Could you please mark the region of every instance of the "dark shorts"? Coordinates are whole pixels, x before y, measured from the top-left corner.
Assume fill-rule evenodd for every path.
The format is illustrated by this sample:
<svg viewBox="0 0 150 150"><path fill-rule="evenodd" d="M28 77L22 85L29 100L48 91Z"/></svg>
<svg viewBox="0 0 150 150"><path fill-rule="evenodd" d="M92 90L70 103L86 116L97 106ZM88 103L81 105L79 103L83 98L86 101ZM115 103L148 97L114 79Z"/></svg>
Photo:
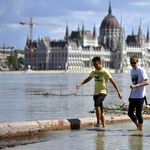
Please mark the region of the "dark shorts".
<svg viewBox="0 0 150 150"><path fill-rule="evenodd" d="M94 106L96 107L100 107L101 111L102 114L103 112L103 103L102 103L106 96L106 94L102 94L104 93L98 95L94 95L93 100L94 98Z"/></svg>

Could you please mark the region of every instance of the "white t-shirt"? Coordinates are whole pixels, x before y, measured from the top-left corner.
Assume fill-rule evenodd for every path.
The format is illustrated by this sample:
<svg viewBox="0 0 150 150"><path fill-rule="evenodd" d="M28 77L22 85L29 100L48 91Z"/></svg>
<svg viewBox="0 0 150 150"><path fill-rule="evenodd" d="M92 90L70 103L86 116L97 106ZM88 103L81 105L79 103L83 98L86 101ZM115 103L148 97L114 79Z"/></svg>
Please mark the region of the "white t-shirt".
<svg viewBox="0 0 150 150"><path fill-rule="evenodd" d="M131 78L133 85L139 84L144 82L145 79L148 79L148 77L144 69L143 69L139 67L135 70L133 68L131 71ZM144 98L142 97L146 96L146 91L145 86L141 86L143 87L137 87L132 89L132 92L130 98Z"/></svg>

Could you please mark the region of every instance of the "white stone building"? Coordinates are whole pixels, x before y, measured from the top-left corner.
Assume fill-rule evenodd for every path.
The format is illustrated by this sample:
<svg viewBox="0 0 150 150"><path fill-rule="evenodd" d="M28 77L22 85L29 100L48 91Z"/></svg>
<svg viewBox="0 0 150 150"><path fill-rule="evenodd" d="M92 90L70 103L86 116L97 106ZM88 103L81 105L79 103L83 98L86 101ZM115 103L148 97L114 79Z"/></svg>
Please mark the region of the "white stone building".
<svg viewBox="0 0 150 150"><path fill-rule="evenodd" d="M68 24L66 27L66 31L64 39L59 41L52 40L48 37L39 38L37 42L35 40L33 43L33 58L30 48L30 42L28 37L25 49L25 63L26 69L28 65L33 65L33 69L38 70L59 70L59 69L63 70L74 71L76 72L82 70L87 70L92 68L92 58L95 56L100 56L102 61L102 66L105 68L113 69L117 72L129 72L131 68L129 59L131 55L137 55L139 58L139 66L144 67L148 71L150 64L150 48L149 31L147 31L147 37L143 36L142 21L140 21L140 25L138 35L134 35L134 32L125 39L125 33L122 19L121 17L120 26L117 20L112 14L111 5L109 4L108 14L103 20L100 27L99 32L99 38L96 33L95 25L94 23L93 35L90 31L86 31L84 27L84 22L81 31L79 25L77 31L72 31L70 35L69 34Z"/></svg>

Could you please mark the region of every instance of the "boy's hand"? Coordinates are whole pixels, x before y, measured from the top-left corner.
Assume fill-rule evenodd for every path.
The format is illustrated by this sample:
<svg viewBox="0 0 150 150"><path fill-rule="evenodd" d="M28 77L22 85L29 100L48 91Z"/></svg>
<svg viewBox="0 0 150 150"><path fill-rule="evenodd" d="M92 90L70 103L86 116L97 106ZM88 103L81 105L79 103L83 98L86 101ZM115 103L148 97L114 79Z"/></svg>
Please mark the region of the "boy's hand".
<svg viewBox="0 0 150 150"><path fill-rule="evenodd" d="M122 97L121 93L118 93L119 98L122 99Z"/></svg>
<svg viewBox="0 0 150 150"><path fill-rule="evenodd" d="M132 89L136 87L136 85L130 85L131 90Z"/></svg>
<svg viewBox="0 0 150 150"><path fill-rule="evenodd" d="M81 85L80 84L75 87L78 89L79 89Z"/></svg>
<svg viewBox="0 0 150 150"><path fill-rule="evenodd" d="M129 103L130 102L130 98L128 98Z"/></svg>

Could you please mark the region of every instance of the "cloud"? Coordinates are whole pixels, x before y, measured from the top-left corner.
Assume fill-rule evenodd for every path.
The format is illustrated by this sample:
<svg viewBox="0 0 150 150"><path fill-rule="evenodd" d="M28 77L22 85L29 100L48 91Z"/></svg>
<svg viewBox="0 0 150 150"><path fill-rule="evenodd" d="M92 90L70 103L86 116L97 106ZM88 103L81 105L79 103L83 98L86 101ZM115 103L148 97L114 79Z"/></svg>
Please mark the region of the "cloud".
<svg viewBox="0 0 150 150"><path fill-rule="evenodd" d="M5 27L8 28L13 29L11 30L16 30L22 28L20 24L6 24Z"/></svg>
<svg viewBox="0 0 150 150"><path fill-rule="evenodd" d="M3 26L8 23L15 24L15 23L19 23L19 21L18 21L20 18L21 17L20 14L22 10L22 8L24 4L24 0L0 0L0 14L1 26Z"/></svg>
<svg viewBox="0 0 150 150"><path fill-rule="evenodd" d="M52 34L65 33L65 30L61 28L56 29L49 32Z"/></svg>
<svg viewBox="0 0 150 150"><path fill-rule="evenodd" d="M2 16L5 11L5 6L1 8L0 9L0 16Z"/></svg>
<svg viewBox="0 0 150 150"><path fill-rule="evenodd" d="M92 1L83 0L83 3L90 6L93 5L98 5L99 4L100 5L102 1L103 0L90 0Z"/></svg>
<svg viewBox="0 0 150 150"><path fill-rule="evenodd" d="M88 20L93 16L94 16L95 13L91 11L73 11L75 12L71 12L73 13L71 14L74 19L80 20L84 20L84 19Z"/></svg>
<svg viewBox="0 0 150 150"><path fill-rule="evenodd" d="M150 2L134 2L136 3L132 3L129 5L140 6L145 6L150 5Z"/></svg>
<svg viewBox="0 0 150 150"><path fill-rule="evenodd" d="M50 38L53 40L54 39L60 40L58 39L63 39L64 38L66 29L58 28L54 30L50 30L49 32L50 34Z"/></svg>

